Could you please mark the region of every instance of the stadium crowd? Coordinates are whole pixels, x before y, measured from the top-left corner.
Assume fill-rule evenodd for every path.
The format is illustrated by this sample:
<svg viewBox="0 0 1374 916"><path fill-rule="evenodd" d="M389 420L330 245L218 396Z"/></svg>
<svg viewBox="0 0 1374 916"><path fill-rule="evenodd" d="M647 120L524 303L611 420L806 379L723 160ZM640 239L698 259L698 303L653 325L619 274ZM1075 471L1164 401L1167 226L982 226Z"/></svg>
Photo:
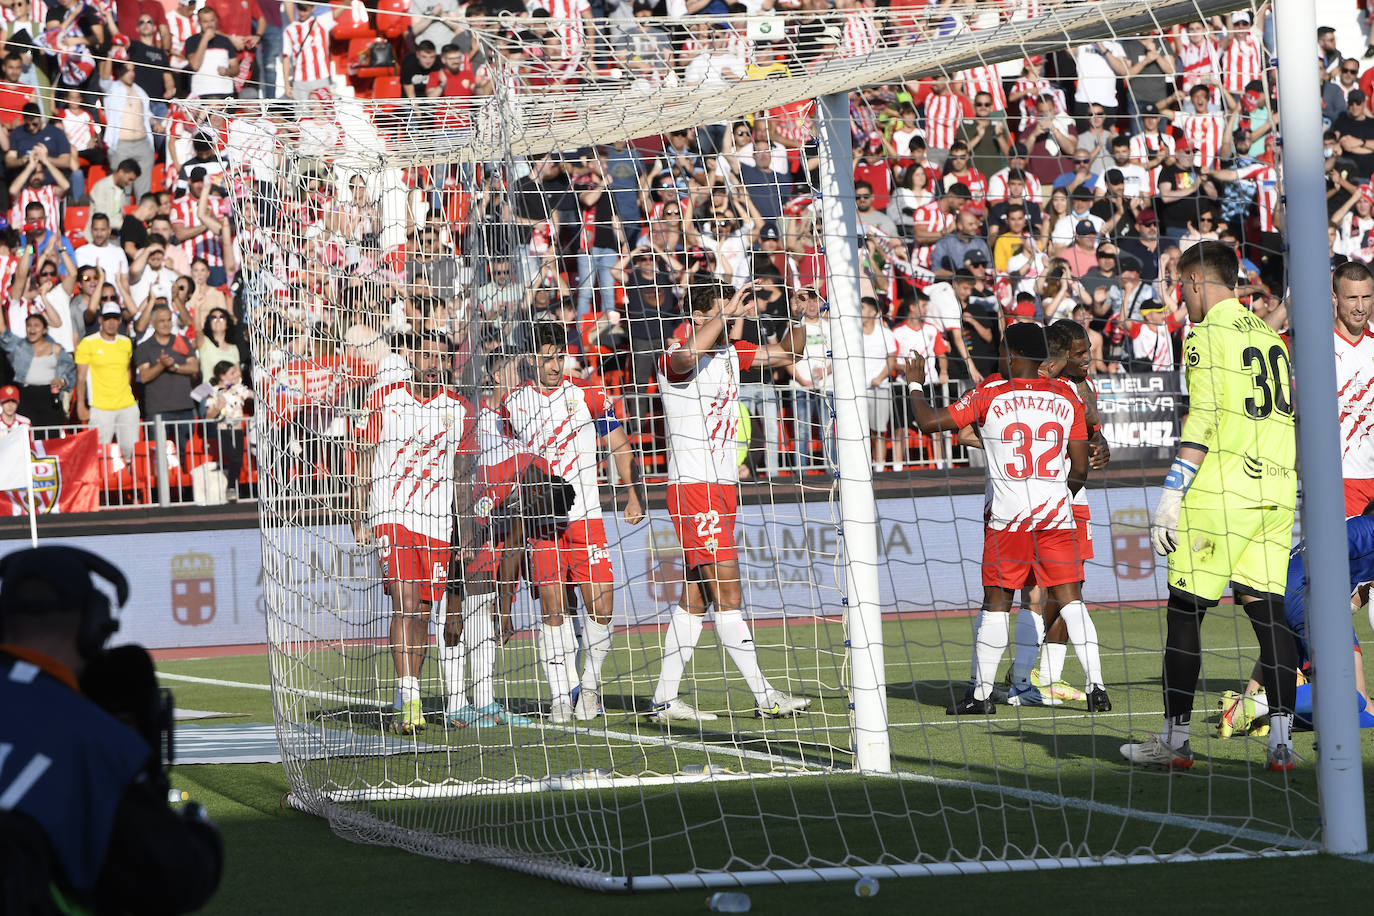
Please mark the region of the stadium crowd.
<svg viewBox="0 0 1374 916"><path fill-rule="evenodd" d="M0 287L7 297L0 381L16 384L20 414L37 426L90 422L130 460L144 421L216 418L234 442L223 464L241 466L253 366L241 330L252 322L286 343L267 357L301 423L328 439L348 427L318 399L311 372L395 371L418 336L445 340L462 361L464 333L553 320L568 329L570 372L594 377L620 398L650 462L663 437L653 366L683 314L680 296L695 276L753 288L756 313L731 332L762 344L804 325L807 349L794 366L748 370L740 381L772 473L812 465L823 457L832 378L814 102L799 101L731 122L515 162L513 176L411 168L405 240L384 247L383 189L328 162L332 96L438 99L406 128L445 127L442 99L478 99L500 79L531 92L561 84L705 85L806 73L836 55L986 27L1028 4L939 3L905 19L866 0L841 0L829 14L809 2L482 0L384 0L377 6L216 0L167 6L157 0L55 4L16 0L0 5L6 38L0 94L6 228L0 231ZM1176 259L1199 239L1219 239L1240 252L1244 301L1274 329L1286 330L1271 22L1241 13L930 80L866 87L849 100L864 318L864 361L875 462L881 469L939 457L939 445L911 431L901 381L915 373L945 398L991 371L1007 324L1070 317L1090 330L1093 373L1176 372L1187 320L1177 292ZM1374 260L1374 121L1366 111L1374 77L1323 28L1317 36L1325 115L1332 260ZM321 144L322 156L285 180L272 144L278 135ZM730 16L774 15L787 40L760 41ZM502 250L482 221L515 236ZM217 115L184 99L225 100ZM610 16L611 29L596 32L591 16Z"/></svg>

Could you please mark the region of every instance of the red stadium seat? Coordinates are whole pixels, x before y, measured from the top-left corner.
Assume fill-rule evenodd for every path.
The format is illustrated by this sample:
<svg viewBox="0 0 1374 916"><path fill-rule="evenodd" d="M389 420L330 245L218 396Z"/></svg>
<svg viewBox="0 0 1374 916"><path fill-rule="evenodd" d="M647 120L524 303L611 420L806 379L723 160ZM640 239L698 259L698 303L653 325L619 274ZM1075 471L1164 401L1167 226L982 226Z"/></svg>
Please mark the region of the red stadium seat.
<svg viewBox="0 0 1374 916"><path fill-rule="evenodd" d="M84 233L89 221L91 209L89 206L67 206L64 215L64 234L69 235Z"/></svg>
<svg viewBox="0 0 1374 916"><path fill-rule="evenodd" d="M377 37L377 32L372 26L366 13L360 18L354 15L352 4L347 2L336 5L334 27L330 34L331 39L352 41L356 39L367 39L369 43Z"/></svg>
<svg viewBox="0 0 1374 916"><path fill-rule="evenodd" d="M376 28L385 37L393 39L404 35L411 25L410 8L410 0L379 0L377 5Z"/></svg>

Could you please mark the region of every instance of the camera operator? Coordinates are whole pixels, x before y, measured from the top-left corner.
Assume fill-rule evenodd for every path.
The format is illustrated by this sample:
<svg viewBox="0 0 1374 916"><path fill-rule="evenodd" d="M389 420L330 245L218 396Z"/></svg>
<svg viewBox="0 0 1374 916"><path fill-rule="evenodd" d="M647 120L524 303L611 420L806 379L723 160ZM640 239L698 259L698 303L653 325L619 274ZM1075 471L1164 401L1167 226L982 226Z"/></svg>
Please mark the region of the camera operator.
<svg viewBox="0 0 1374 916"><path fill-rule="evenodd" d="M52 546L11 553L0 562L0 750L0 911L33 914L68 912L177 914L201 908L219 884L223 856L220 836L198 804L186 803L178 813L169 806L164 757L170 758L171 708L169 695L159 690L148 653L137 645L104 650L104 643L118 627L107 597L90 581L93 573L113 585L121 606L128 598L128 585L121 573L100 557L70 547Z"/></svg>

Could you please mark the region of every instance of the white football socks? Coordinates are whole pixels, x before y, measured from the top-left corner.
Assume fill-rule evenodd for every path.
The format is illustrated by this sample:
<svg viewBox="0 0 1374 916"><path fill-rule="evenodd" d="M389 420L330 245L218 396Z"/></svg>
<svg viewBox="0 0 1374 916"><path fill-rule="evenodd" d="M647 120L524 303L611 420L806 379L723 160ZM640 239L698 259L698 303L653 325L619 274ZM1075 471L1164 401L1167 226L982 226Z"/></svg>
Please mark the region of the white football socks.
<svg viewBox="0 0 1374 916"><path fill-rule="evenodd" d="M610 625L597 622L589 617L583 626L583 635L586 642L586 658L580 681L581 689L599 690L602 669L611 648L611 637L612 629Z"/></svg>
<svg viewBox="0 0 1374 916"><path fill-rule="evenodd" d="M1013 686L1024 686L1028 683L1045 635L1044 623L1041 616L1028 607L1022 606L1017 613L1015 636L1015 651L1011 675Z"/></svg>
<svg viewBox="0 0 1374 916"><path fill-rule="evenodd" d="M404 704L420 700L420 691L419 678L414 676L398 677L398 690L400 702Z"/></svg>
<svg viewBox="0 0 1374 916"><path fill-rule="evenodd" d="M1073 646L1084 671L1087 689L1104 686L1097 632L1085 605L1082 601L1073 601L1063 606L1059 614L1065 622L1070 642Z"/></svg>
<svg viewBox="0 0 1374 916"><path fill-rule="evenodd" d="M1048 686L1062 679L1068 648L1064 643L1047 642L1042 647L1040 659L1040 675L1042 683Z"/></svg>
<svg viewBox="0 0 1374 916"><path fill-rule="evenodd" d="M1269 719L1270 732L1268 738L1268 748L1271 750L1282 744L1292 747L1291 736L1291 730L1294 717L1292 714L1270 714Z"/></svg>
<svg viewBox="0 0 1374 916"><path fill-rule="evenodd" d="M1184 721L1182 717L1166 717L1161 735L1166 744L1177 751L1190 741L1190 720Z"/></svg>
<svg viewBox="0 0 1374 916"><path fill-rule="evenodd" d="M677 697L686 666L690 661L704 625L703 617L692 614L685 608L679 605L673 611L667 633L659 678L651 701L656 705L668 702Z"/></svg>
<svg viewBox="0 0 1374 916"><path fill-rule="evenodd" d="M490 594L463 599L463 622L462 642L470 661L473 686L473 705L480 709L494 702L493 676L496 651L494 623L492 619L493 599Z"/></svg>
<svg viewBox="0 0 1374 916"><path fill-rule="evenodd" d="M571 674L577 650L577 644L572 622L565 616L563 623L558 626L551 626L546 622L541 629L540 640L540 651L553 702L569 700L571 689Z"/></svg>
<svg viewBox="0 0 1374 916"><path fill-rule="evenodd" d="M770 687L762 672L757 659L756 649L752 634L740 610L716 610L715 617L717 638L730 656L749 689L760 705L765 705L766 695Z"/></svg>
<svg viewBox="0 0 1374 916"><path fill-rule="evenodd" d="M997 670L1008 644L1009 613L982 611L978 616L975 634L973 672L973 697L978 700L985 700L991 695Z"/></svg>
<svg viewBox="0 0 1374 916"><path fill-rule="evenodd" d="M446 694L446 713L453 714L468 705L464 676L466 650L463 644L448 646L441 631L439 639L438 655Z"/></svg>

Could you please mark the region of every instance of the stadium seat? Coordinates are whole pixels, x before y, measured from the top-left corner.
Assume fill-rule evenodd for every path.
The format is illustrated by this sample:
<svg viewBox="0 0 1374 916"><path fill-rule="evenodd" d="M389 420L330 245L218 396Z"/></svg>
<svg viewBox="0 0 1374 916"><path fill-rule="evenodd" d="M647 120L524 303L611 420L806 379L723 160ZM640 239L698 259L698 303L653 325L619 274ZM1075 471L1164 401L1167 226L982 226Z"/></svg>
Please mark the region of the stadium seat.
<svg viewBox="0 0 1374 916"><path fill-rule="evenodd" d="M376 28L386 38L393 39L404 35L411 25L410 8L410 0L379 0L377 5Z"/></svg>
<svg viewBox="0 0 1374 916"><path fill-rule="evenodd" d="M349 41L350 45L356 40L366 40L365 43L369 43L378 36L371 24L365 10L362 17L355 16L353 4L349 2L336 4L335 16L335 24L330 34L331 39Z"/></svg>
<svg viewBox="0 0 1374 916"><path fill-rule="evenodd" d="M69 237L83 234L89 222L91 206L77 206L73 205L65 208L63 227L65 235Z"/></svg>
<svg viewBox="0 0 1374 916"><path fill-rule="evenodd" d="M373 98L377 100L394 100L402 98L402 89L399 76L390 73L386 75L377 77L372 86Z"/></svg>
<svg viewBox="0 0 1374 916"><path fill-rule="evenodd" d="M91 164L86 169L86 188L93 187L96 183L110 174L109 167L99 164Z"/></svg>

